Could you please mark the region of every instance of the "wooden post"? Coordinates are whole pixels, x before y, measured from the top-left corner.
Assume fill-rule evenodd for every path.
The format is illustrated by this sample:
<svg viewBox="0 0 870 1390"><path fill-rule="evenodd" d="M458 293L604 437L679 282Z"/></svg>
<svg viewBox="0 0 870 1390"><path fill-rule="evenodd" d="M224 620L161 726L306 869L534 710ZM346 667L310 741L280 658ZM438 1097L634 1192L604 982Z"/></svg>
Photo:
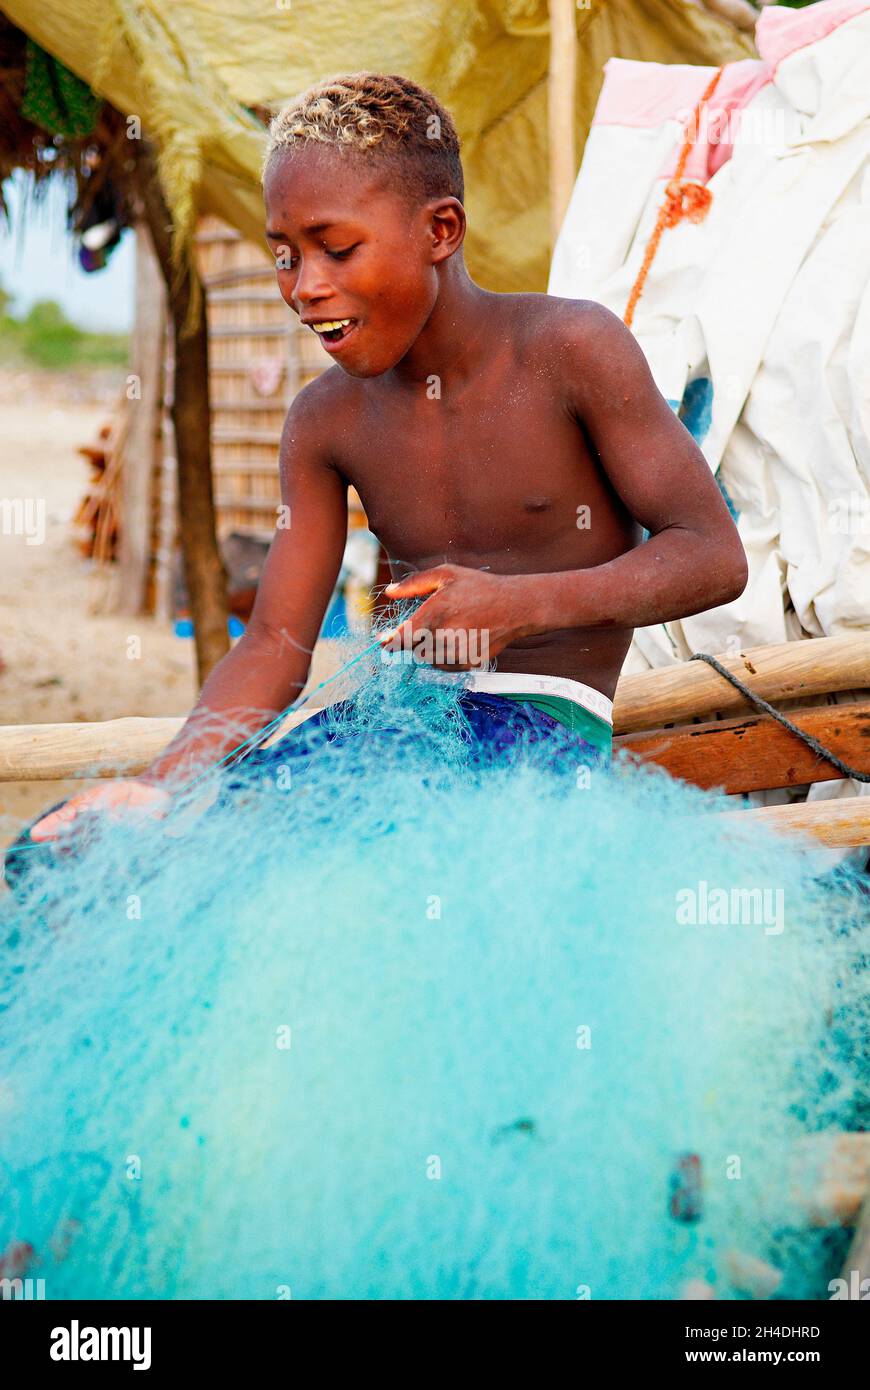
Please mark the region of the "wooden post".
<svg viewBox="0 0 870 1390"><path fill-rule="evenodd" d="M758 19L758 11L745 0L700 0L701 7L712 13L745 32L753 32ZM771 3L771 0L760 0L760 4Z"/></svg>
<svg viewBox="0 0 870 1390"><path fill-rule="evenodd" d="M208 350L204 295L189 257L177 266L172 257L171 216L163 195L152 153L147 148L138 153L137 180L144 213L166 286L175 347L175 371L172 416L176 443L179 517L184 568L195 632L198 677L201 684L229 648L226 574L218 551L211 469Z"/></svg>
<svg viewBox="0 0 870 1390"><path fill-rule="evenodd" d="M122 519L119 554L119 611L135 617L145 610L152 518L152 484L159 448L163 375L162 366L166 293L160 266L155 255L147 225L141 221L136 228L136 258L135 319L130 366L132 377L128 390L129 427L123 450L123 464L121 473Z"/></svg>
<svg viewBox="0 0 870 1390"><path fill-rule="evenodd" d="M572 194L576 173L575 100L577 53L576 18L576 0L549 0L550 40L548 83L548 118L550 241L551 249L555 244Z"/></svg>
<svg viewBox="0 0 870 1390"><path fill-rule="evenodd" d="M154 566L154 614L159 621L170 623L174 615L174 599L173 588L175 547L178 533L177 452L172 417L172 406L174 397L175 359L174 339L171 325L167 319L165 335L163 406L161 414L161 442L162 454L157 481L157 492L159 512L156 532Z"/></svg>
<svg viewBox="0 0 870 1390"><path fill-rule="evenodd" d="M614 749L663 767L671 776L706 789L718 788L728 794L741 793L842 779L845 775L768 715L749 715L738 718L619 736L614 741ZM791 712L787 717L799 728L815 738L847 764L863 774L870 774L870 701L823 705Z"/></svg>
<svg viewBox="0 0 870 1390"><path fill-rule="evenodd" d="M856 633L745 649L738 656L718 653L720 662L758 695L779 707L783 702L845 690L870 689L870 636ZM735 713L753 708L735 688L705 662L691 661L620 677L614 702L614 731L619 734L659 728L663 725L720 713Z"/></svg>
<svg viewBox="0 0 870 1390"><path fill-rule="evenodd" d="M184 725L184 719L177 717L127 717L108 721L89 723L66 723L0 727L0 782L55 781L73 777L92 778L136 775L145 770L168 746ZM319 706L308 705L288 715L268 744L318 712Z"/></svg>
<svg viewBox="0 0 870 1390"><path fill-rule="evenodd" d="M714 834L722 835L733 829L735 833L765 831L818 842L833 849L870 845L870 798L854 796L847 798L773 806L716 814Z"/></svg>
<svg viewBox="0 0 870 1390"><path fill-rule="evenodd" d="M0 727L0 781L60 780L73 776L99 777L123 774L133 776L145 769L176 735L183 721L172 718L132 718L89 724L55 724ZM854 847L870 844L870 798L857 797L716 813L710 819L711 833L740 835L760 829L817 842L832 847ZM317 712L317 706L309 705L289 715L268 742L276 742L293 726Z"/></svg>

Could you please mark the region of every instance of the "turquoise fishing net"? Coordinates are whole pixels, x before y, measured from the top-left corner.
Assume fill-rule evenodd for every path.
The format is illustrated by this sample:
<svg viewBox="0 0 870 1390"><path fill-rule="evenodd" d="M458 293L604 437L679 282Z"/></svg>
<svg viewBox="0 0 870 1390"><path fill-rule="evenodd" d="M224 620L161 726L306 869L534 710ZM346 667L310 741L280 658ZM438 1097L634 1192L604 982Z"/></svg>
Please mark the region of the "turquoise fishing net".
<svg viewBox="0 0 870 1390"><path fill-rule="evenodd" d="M694 1280L732 1298L731 1251L765 1261L782 1273L777 1297L823 1297L844 1248L841 1233L809 1224L805 1194L820 1175L793 1169L800 1142L866 1123L868 901L858 879L823 873L817 856L756 831L723 832L720 801L649 770L589 768L530 746L496 767L475 766L458 697L462 681L371 661L353 706L335 716L343 739L294 764L231 768L233 784L204 812L182 805L164 823L100 823L79 855L33 871L21 902L6 894L0 908L0 1251L24 1242L48 1298L672 1299ZM724 890L729 921L710 908Z"/></svg>

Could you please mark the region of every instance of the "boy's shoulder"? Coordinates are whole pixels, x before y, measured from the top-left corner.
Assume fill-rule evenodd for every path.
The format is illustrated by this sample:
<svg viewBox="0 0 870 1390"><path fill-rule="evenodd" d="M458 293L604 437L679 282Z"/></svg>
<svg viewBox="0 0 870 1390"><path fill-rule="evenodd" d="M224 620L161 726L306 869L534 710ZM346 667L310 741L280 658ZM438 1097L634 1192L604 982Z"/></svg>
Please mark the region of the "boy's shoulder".
<svg viewBox="0 0 870 1390"><path fill-rule="evenodd" d="M648 372L645 358L633 334L619 317L599 301L564 298L543 294L499 295L505 302L502 312L510 317L510 332L517 365L525 371L531 364L555 385L571 410L582 416L596 410L602 401L612 400L645 385Z"/></svg>
<svg viewBox="0 0 870 1390"><path fill-rule="evenodd" d="M317 414L326 406L337 401L346 393L343 388L353 381L339 366L334 365L327 368L298 391L290 405L288 416L294 415L303 420L307 417Z"/></svg>
<svg viewBox="0 0 870 1390"><path fill-rule="evenodd" d="M589 348L603 345L614 346L634 339L622 320L604 305L594 300L574 299L544 294L525 293L497 295L497 299L503 301L503 313L521 333L521 339L526 335L562 352L567 348Z"/></svg>
<svg viewBox="0 0 870 1390"><path fill-rule="evenodd" d="M285 420L282 436L282 446L308 439L314 442L324 437L324 421L328 420L333 430L350 404L350 388L356 383L339 367L335 365L328 368L300 389L290 403Z"/></svg>

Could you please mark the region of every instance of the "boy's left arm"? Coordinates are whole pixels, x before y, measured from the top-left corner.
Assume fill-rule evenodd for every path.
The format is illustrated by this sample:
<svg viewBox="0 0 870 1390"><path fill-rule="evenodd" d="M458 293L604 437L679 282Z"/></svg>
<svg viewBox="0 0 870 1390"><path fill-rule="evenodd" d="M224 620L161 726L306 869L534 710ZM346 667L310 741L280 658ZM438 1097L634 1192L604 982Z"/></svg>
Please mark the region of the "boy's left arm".
<svg viewBox="0 0 870 1390"><path fill-rule="evenodd" d="M447 565L426 571L389 588L392 597L433 594L414 616L414 626L489 628L491 655L521 636L567 628L598 627L635 628L684 617L729 602L741 594L749 577L746 556L734 523L702 452L656 388L643 352L626 326L602 305L578 305L561 337L561 360L565 365L567 402L585 433L612 485L630 513L650 533L647 541L606 563L589 568L531 575L498 576Z"/></svg>
<svg viewBox="0 0 870 1390"><path fill-rule="evenodd" d="M642 627L688 616L736 599L744 590L749 572L742 542L714 477L698 445L656 387L643 352L624 323L601 305L589 304L577 312L574 340L566 343L569 401L612 485L629 512L650 534L645 542L613 560L590 569L534 577L534 588L543 606L542 618L558 618L553 627L595 626Z"/></svg>

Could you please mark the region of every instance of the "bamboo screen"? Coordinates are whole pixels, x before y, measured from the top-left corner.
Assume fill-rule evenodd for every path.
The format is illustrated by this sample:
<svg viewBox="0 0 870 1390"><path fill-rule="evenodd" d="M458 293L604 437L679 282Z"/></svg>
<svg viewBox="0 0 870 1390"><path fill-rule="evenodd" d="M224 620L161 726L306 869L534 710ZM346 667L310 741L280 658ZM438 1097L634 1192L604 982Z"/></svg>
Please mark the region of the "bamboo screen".
<svg viewBox="0 0 870 1390"><path fill-rule="evenodd" d="M233 531L267 540L273 535L279 501L278 450L285 414L294 394L332 363L312 332L302 327L277 293L273 263L268 253L216 218L203 218L197 237L197 261L206 291L209 334L210 397L212 417L212 459L219 539Z"/></svg>

